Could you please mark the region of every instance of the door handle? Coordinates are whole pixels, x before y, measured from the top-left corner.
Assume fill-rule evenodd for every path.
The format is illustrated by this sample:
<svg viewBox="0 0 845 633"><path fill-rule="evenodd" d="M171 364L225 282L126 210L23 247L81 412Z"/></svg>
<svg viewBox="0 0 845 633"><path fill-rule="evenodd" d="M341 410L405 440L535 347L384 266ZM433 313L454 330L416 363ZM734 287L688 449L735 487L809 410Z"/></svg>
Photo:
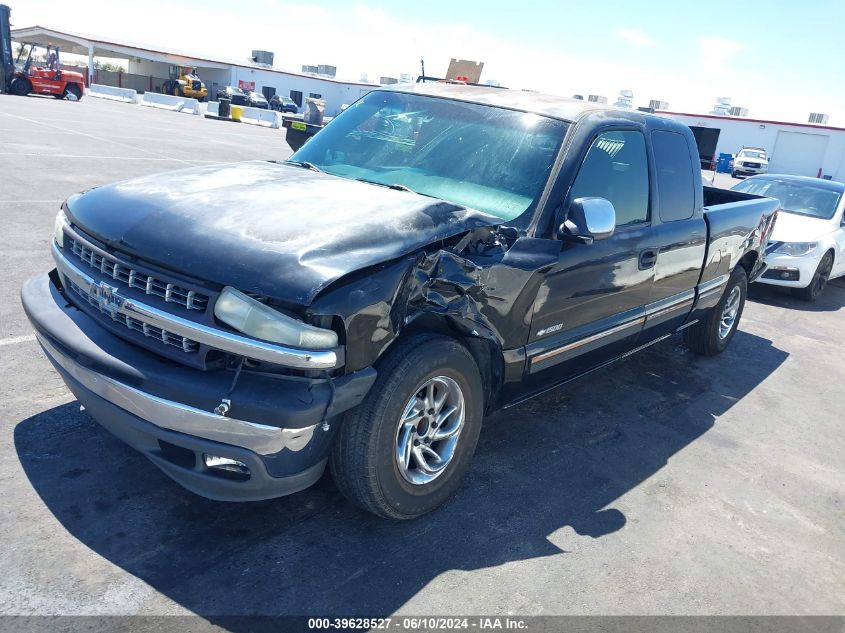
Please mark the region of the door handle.
<svg viewBox="0 0 845 633"><path fill-rule="evenodd" d="M638 264L640 270L646 270L654 267L657 261L658 253L657 249L649 249L645 249L639 253Z"/></svg>

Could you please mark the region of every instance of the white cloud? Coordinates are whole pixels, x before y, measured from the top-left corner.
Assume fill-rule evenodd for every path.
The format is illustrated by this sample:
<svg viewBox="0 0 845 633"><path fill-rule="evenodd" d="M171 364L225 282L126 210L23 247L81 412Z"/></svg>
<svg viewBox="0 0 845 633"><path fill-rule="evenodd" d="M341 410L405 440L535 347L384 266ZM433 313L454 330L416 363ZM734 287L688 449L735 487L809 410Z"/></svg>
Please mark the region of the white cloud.
<svg viewBox="0 0 845 633"><path fill-rule="evenodd" d="M725 73L731 69L731 61L743 48L741 44L732 40L720 37L712 36L706 36L698 38L699 50L699 64L701 71L711 73Z"/></svg>
<svg viewBox="0 0 845 633"><path fill-rule="evenodd" d="M616 30L616 34L619 38L628 43L637 46L649 46L653 44L654 40L646 34L637 29L631 28L621 28Z"/></svg>

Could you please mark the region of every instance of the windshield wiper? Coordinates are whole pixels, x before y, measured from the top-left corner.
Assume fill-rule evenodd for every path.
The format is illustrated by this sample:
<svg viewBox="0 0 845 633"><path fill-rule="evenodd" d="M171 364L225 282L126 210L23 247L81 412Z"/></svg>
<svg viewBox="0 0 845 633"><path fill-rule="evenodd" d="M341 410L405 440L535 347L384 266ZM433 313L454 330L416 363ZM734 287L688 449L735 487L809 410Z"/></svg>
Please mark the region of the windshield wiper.
<svg viewBox="0 0 845 633"><path fill-rule="evenodd" d="M316 172L325 173L324 170L312 163L307 161L296 161L287 160L285 163L305 168Z"/></svg>
<svg viewBox="0 0 845 633"><path fill-rule="evenodd" d="M420 195L425 195L429 197L428 194L421 194L408 187L405 185L397 183L389 184L362 178L356 178L355 180L369 184L388 188L394 190L412 193Z"/></svg>

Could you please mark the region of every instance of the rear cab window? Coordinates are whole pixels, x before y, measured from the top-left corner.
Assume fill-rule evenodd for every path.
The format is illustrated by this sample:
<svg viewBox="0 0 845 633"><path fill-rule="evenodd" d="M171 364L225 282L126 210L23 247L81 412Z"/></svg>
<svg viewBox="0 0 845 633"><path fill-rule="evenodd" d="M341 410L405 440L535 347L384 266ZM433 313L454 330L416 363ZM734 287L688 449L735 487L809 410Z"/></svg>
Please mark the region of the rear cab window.
<svg viewBox="0 0 845 633"><path fill-rule="evenodd" d="M695 208L695 184L689 144L685 136L677 132L658 130L654 130L651 135L657 177L658 211L661 222L671 222L692 218Z"/></svg>

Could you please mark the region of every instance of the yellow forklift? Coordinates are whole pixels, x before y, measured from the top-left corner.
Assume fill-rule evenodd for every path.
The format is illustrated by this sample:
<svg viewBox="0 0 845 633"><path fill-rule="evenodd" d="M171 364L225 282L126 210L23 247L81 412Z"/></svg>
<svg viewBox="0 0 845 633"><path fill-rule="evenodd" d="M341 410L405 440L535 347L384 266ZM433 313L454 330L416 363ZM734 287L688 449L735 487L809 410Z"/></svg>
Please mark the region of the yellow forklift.
<svg viewBox="0 0 845 633"><path fill-rule="evenodd" d="M204 83L196 74L196 68L189 66L182 66L170 65L169 70L169 79L164 82L161 89L162 93L177 96L182 96L196 99L201 102L207 98L208 92L207 88Z"/></svg>

